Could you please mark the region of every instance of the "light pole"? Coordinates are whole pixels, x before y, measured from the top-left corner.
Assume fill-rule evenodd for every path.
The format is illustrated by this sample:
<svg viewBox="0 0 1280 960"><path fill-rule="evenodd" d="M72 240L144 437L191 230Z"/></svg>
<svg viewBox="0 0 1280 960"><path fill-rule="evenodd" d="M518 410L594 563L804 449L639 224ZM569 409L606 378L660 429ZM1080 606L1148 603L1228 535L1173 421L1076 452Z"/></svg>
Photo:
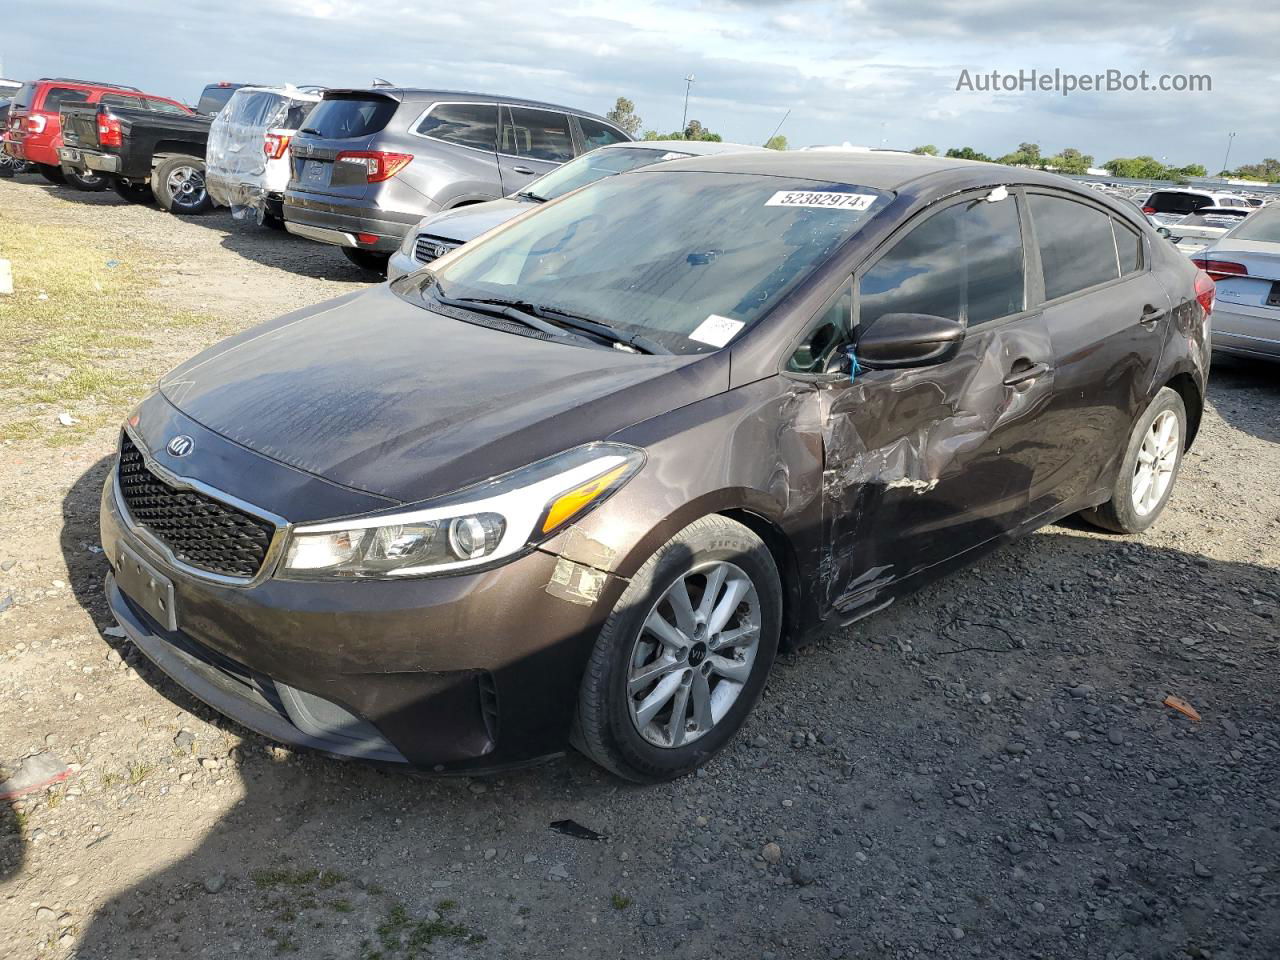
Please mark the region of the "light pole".
<svg viewBox="0 0 1280 960"><path fill-rule="evenodd" d="M691 86L695 79L694 74L689 74L686 78L686 93L684 101L684 109L682 117L682 123L681 127L682 135L687 126L687 120L688 104Z"/></svg>
<svg viewBox="0 0 1280 960"><path fill-rule="evenodd" d="M1235 131L1228 134L1228 142L1223 164L1222 169L1224 176L1228 168L1228 162L1233 139L1236 135Z"/></svg>

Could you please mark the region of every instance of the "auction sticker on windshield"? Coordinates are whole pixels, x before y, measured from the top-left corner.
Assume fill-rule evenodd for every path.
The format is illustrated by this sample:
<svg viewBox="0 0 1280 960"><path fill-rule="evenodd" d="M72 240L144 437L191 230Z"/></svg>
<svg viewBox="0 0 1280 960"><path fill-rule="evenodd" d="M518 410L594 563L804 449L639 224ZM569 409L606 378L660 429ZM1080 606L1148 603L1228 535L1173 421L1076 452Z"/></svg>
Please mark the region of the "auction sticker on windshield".
<svg viewBox="0 0 1280 960"><path fill-rule="evenodd" d="M806 191L778 191L764 205L769 206L797 207L821 209L837 209L855 211L866 211L877 198L876 195L827 191L814 192Z"/></svg>
<svg viewBox="0 0 1280 960"><path fill-rule="evenodd" d="M689 340L707 344L718 348L726 345L744 326L743 322L728 317L712 314L705 319L699 326L688 335Z"/></svg>

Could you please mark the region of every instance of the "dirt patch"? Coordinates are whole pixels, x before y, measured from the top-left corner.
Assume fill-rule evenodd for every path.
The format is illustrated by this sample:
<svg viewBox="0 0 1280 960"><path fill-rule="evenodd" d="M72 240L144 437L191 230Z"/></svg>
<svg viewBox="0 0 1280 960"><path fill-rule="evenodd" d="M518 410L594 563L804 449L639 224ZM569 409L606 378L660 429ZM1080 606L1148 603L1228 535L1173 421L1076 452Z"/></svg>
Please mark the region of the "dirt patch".
<svg viewBox="0 0 1280 960"><path fill-rule="evenodd" d="M44 397L14 383L5 416L35 423L4 442L0 471L0 781L30 755L54 754L72 773L43 791L0 804L0 941L13 956L343 958L572 956L1268 958L1280 955L1280 457L1280 393L1273 368L1238 363L1217 368L1205 422L1166 517L1142 538L1112 537L1069 523L1031 537L826 642L782 658L746 731L699 776L652 789L626 786L576 756L495 780L417 779L283 750L192 702L119 638L103 603L96 529L97 495L129 397L104 392L78 429L58 423L60 407L83 412L69 394ZM224 333L351 289L362 277L332 250L215 215L191 221L26 179L0 182L0 243L81 242L103 290L79 291L74 331L131 337L89 364L138 373L140 383ZM15 274L25 288L43 267L18 255ZM159 319L131 328L125 298ZM1198 710L1199 723L1163 704L1171 693ZM111 258L129 262L129 283L111 281ZM170 330L153 325L177 314L200 318Z"/></svg>

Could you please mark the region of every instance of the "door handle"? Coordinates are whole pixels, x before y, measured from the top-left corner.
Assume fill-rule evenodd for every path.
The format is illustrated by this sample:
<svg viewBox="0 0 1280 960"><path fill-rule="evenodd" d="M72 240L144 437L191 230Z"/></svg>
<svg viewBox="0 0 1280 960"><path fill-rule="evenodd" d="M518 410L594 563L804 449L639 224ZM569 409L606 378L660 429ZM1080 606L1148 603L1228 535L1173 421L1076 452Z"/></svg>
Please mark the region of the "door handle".
<svg viewBox="0 0 1280 960"><path fill-rule="evenodd" d="M516 165L512 167L513 172L525 175L531 175L535 174L535 170L522 165Z"/></svg>
<svg viewBox="0 0 1280 960"><path fill-rule="evenodd" d="M1156 322L1163 318L1166 314L1167 310L1147 303L1144 307L1138 322L1145 324L1151 324Z"/></svg>
<svg viewBox="0 0 1280 960"><path fill-rule="evenodd" d="M1016 362L1012 370L1004 380L1004 384L1020 391L1029 388L1033 381L1050 371L1049 365L1042 362L1034 362L1024 359Z"/></svg>

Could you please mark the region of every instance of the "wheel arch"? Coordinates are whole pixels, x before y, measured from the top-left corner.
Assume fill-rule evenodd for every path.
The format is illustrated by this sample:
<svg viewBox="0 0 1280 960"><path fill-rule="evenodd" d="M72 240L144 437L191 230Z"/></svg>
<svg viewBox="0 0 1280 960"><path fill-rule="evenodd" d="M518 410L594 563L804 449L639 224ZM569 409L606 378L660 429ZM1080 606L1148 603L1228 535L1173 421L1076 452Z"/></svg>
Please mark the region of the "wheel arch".
<svg viewBox="0 0 1280 960"><path fill-rule="evenodd" d="M1187 435L1183 450L1189 450L1196 436L1202 419L1204 400L1199 386L1194 378L1187 372L1182 372L1173 376L1163 385L1177 392L1183 401L1187 417Z"/></svg>
<svg viewBox="0 0 1280 960"><path fill-rule="evenodd" d="M798 612L800 605L800 583L798 563L792 541L776 523L763 515L744 508L730 508L718 511L719 515L735 521L746 527L762 540L769 551L778 570L782 589L782 626L780 642L784 647L792 644L799 633Z"/></svg>

